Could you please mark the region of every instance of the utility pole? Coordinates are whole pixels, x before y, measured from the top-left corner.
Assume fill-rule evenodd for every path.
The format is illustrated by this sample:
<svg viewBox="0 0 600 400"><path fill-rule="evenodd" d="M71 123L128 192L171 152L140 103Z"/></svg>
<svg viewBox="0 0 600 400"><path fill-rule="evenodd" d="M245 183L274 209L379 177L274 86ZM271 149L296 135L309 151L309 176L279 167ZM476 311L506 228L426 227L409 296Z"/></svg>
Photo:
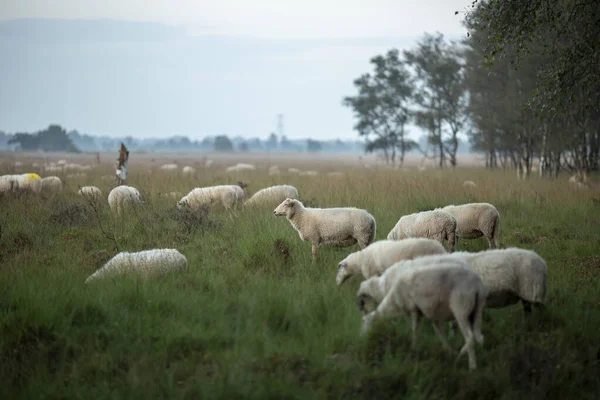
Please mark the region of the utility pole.
<svg viewBox="0 0 600 400"><path fill-rule="evenodd" d="M276 131L279 138L281 139L282 135L283 137L284 129L283 114L277 114L277 127Z"/></svg>

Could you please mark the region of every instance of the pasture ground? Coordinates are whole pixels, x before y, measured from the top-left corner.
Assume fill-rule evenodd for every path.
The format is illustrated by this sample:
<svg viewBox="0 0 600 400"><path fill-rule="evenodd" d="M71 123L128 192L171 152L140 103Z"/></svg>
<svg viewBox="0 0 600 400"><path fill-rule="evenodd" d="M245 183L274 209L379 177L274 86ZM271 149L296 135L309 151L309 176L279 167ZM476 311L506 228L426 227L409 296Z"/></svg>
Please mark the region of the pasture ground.
<svg viewBox="0 0 600 400"><path fill-rule="evenodd" d="M514 173L468 168L453 171L366 169L356 164L324 164L287 157L278 159L282 175L268 176L268 163L257 161L257 171L225 174L222 161L206 169L197 161L198 172L192 177L158 170L159 161L173 162L172 154L136 163L132 159L127 183L139 189L147 203L119 220L111 214L105 199L113 183L103 176L114 174L114 159L87 172L87 176L66 178L63 173L41 173L65 178L65 191L56 196L11 195L0 197L0 398L124 398L128 399L179 398L293 398L516 399L598 399L600 392L600 193L597 189L577 190L566 179L517 181ZM285 218L272 216L274 206L247 210L232 216L221 210L184 218L174 210L175 201L158 194L176 191L186 193L194 187L238 182L248 180L251 193L272 184L294 184L306 206L353 206L367 209L377 218L377 240L384 239L401 215L445 205L478 201L494 203L501 215L501 247L513 246L536 250L549 264L547 308L524 322L520 304L500 310L486 310L483 330L485 345L477 347L478 371L468 372L466 357L455 363L455 356L445 353L428 322L421 325L417 352L411 352L408 318L378 323L369 338L359 337L360 316L354 302L359 281L355 277L341 287L335 286L336 263L356 248L321 248L318 263L311 264L310 244L301 240ZM125 252L154 248L176 248L188 257L190 272L147 283L131 278L84 284L85 279L118 250ZM98 185L104 193L97 213L75 193L78 185ZM459 242L459 250L478 251L488 248L485 239ZM319 177L300 176L286 172L288 166L323 170ZM463 345L459 334L449 341L456 351ZM0 174L15 172L6 161L0 165ZM464 180L476 181L474 190L461 187ZM24 172L35 172L30 160L24 160ZM343 172L343 176L326 176L332 170Z"/></svg>

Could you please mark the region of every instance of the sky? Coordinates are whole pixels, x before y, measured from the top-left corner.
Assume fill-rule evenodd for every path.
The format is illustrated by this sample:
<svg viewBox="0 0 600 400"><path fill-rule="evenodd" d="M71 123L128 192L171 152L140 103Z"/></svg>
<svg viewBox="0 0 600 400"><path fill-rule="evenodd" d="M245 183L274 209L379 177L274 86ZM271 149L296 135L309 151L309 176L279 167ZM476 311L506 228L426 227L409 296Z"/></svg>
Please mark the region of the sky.
<svg viewBox="0 0 600 400"><path fill-rule="evenodd" d="M161 137L184 135L195 138L219 134L247 137L265 137L276 129L276 114L284 114L284 135L290 138L357 138L351 110L342 106L342 97L355 94L353 80L371 69L369 58L393 48L410 49L425 32L440 32L452 39L459 39L466 34L455 11L465 9L471 2L462 0L349 0L341 1L231 0L208 1L198 0L0 0L0 83L0 129L7 132L36 131L53 122L86 133L111 136Z"/></svg>

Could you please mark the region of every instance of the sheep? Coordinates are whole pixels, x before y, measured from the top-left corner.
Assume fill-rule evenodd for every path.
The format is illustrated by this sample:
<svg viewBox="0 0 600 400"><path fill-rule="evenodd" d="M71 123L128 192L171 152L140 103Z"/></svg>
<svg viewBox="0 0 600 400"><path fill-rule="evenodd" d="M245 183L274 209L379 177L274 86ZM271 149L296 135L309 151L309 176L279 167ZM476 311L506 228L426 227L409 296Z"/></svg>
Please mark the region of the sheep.
<svg viewBox="0 0 600 400"><path fill-rule="evenodd" d="M229 166L231 167L226 168L226 172L232 172L249 171L257 169L254 165L250 164L239 163L234 166Z"/></svg>
<svg viewBox="0 0 600 400"><path fill-rule="evenodd" d="M141 197L139 191L135 188L130 186L124 185L119 186L111 190L108 196L108 201L111 211L116 213L121 216L128 205L142 204Z"/></svg>
<svg viewBox="0 0 600 400"><path fill-rule="evenodd" d="M166 171L170 171L178 169L178 165L176 164L170 163L172 164L165 164L160 167L160 169Z"/></svg>
<svg viewBox="0 0 600 400"><path fill-rule="evenodd" d="M344 176L344 173L337 171L332 171L334 172L329 172L327 175L330 177L339 177Z"/></svg>
<svg viewBox="0 0 600 400"><path fill-rule="evenodd" d="M42 186L41 179L39 175L35 173L27 173L25 174L17 175L16 179L17 185L17 189L20 191L26 191L37 193L41 192Z"/></svg>
<svg viewBox="0 0 600 400"><path fill-rule="evenodd" d="M434 239L443 245L443 240L447 240L447 249L449 252L454 251L456 243L456 239L457 221L451 214L438 210L432 211L425 211L402 216L394 227L387 236L387 240L397 240L412 237L420 237Z"/></svg>
<svg viewBox="0 0 600 400"><path fill-rule="evenodd" d="M486 203L470 203L456 206L450 205L440 209L450 214L456 219L456 235L458 238L471 239L478 238L485 235L491 249L499 248L499 230L500 216L498 211L493 205Z"/></svg>
<svg viewBox="0 0 600 400"><path fill-rule="evenodd" d="M474 181L468 180L463 182L462 186L466 188L476 188L477 186Z"/></svg>
<svg viewBox="0 0 600 400"><path fill-rule="evenodd" d="M61 192L63 189L63 184L59 177L53 176L49 176L41 179L41 183L42 187L41 188L42 192L47 193L54 193Z"/></svg>
<svg viewBox="0 0 600 400"><path fill-rule="evenodd" d="M302 171L300 169L296 168L288 168L288 172L291 173L300 174Z"/></svg>
<svg viewBox="0 0 600 400"><path fill-rule="evenodd" d="M0 176L0 193L4 193L17 191L19 186L18 185L18 176L20 175L2 175L4 176Z"/></svg>
<svg viewBox="0 0 600 400"><path fill-rule="evenodd" d="M369 332L375 319L392 317L409 314L411 318L412 336L412 348L416 347L416 335L420 315L424 316L432 321L432 325L444 348L449 350L450 348L442 333L443 321L455 319L466 342L459 352L458 358L467 352L469 369L476 369L475 348L474 340L483 345L484 338L481 332L482 315L488 291L480 277L468 267L466 263L456 259L440 259L435 264L422 258L403 262L410 263L413 267L402 270L393 282L392 287L375 310L362 318L361 332L365 334ZM360 307L366 294L362 285L357 294L357 303Z"/></svg>
<svg viewBox="0 0 600 400"><path fill-rule="evenodd" d="M319 172L314 170L309 170L311 171L304 171L299 173L300 176L318 176L319 174Z"/></svg>
<svg viewBox="0 0 600 400"><path fill-rule="evenodd" d="M262 189L257 192L249 199L244 203L245 206L260 205L258 204L267 205L278 204L287 198L297 199L299 197L297 189L293 186L287 185L276 185L278 186L273 186Z"/></svg>
<svg viewBox="0 0 600 400"><path fill-rule="evenodd" d="M474 252L457 252L441 256L424 256L424 261L430 260L434 262L441 258L450 258L466 262L474 272L478 274L489 291L486 306L490 308L502 308L521 301L525 313L529 314L533 306L540 309L545 301L547 286L548 269L545 260L532 250L516 248L508 248Z"/></svg>
<svg viewBox="0 0 600 400"><path fill-rule="evenodd" d="M185 175L194 175L196 171L196 169L190 166L184 166L182 170L182 173Z"/></svg>
<svg viewBox="0 0 600 400"><path fill-rule="evenodd" d="M269 176L271 176L280 175L280 171L278 166L276 165L274 165L269 167L268 172Z"/></svg>
<svg viewBox="0 0 600 400"><path fill-rule="evenodd" d="M349 278L356 275L362 275L366 279L375 276L380 276L389 267L402 260L410 260L422 256L436 254L446 254L445 250L441 244L434 240L422 238L410 238L402 240L383 240L374 242L362 250L352 253L342 260L338 265L338 272L336 278L337 285L341 285Z"/></svg>
<svg viewBox="0 0 600 400"><path fill-rule="evenodd" d="M116 255L112 258L102 267L96 271L85 280L85 284L104 278L125 275L129 273L136 274L143 279L155 278L163 276L173 272L177 272L186 270L188 266L187 260L185 256L175 249L153 249L132 253L126 252L122 252Z"/></svg>
<svg viewBox="0 0 600 400"><path fill-rule="evenodd" d="M286 198L274 211L274 216L285 216L298 232L301 239L312 243L312 257L315 262L318 248L321 244L334 245L345 247L357 244L362 249L372 243L375 237L376 229L376 223L374 217L365 210L350 207L344 208L306 208L298 199Z"/></svg>
<svg viewBox="0 0 600 400"><path fill-rule="evenodd" d="M185 207L189 207L193 210L197 210L204 206L211 206L218 202L227 210L236 209L241 200L243 199L244 195L243 189L237 185L219 185L216 186L200 188L196 188L191 191L177 203L177 207L181 209Z"/></svg>
<svg viewBox="0 0 600 400"><path fill-rule="evenodd" d="M79 187L77 194L86 198L93 201L98 201L102 194L101 190L98 187L94 186L82 186L84 187Z"/></svg>

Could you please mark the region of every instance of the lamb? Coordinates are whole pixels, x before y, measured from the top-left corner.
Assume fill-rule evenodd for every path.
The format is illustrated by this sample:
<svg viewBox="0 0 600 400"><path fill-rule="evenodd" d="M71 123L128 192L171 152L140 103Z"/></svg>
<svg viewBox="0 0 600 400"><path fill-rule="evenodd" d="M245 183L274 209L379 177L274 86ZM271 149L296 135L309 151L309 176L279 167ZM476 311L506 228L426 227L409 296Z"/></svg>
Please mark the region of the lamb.
<svg viewBox="0 0 600 400"><path fill-rule="evenodd" d="M443 245L443 240L447 240L447 250L450 252L454 251L456 243L456 237L457 221L451 214L438 210L432 211L425 211L402 216L394 227L387 236L387 240L397 240L412 237L420 237L434 239Z"/></svg>
<svg viewBox="0 0 600 400"><path fill-rule="evenodd" d="M446 252L441 244L434 240L422 238L410 238L402 240L383 240L374 242L362 250L352 253L342 260L338 265L338 272L336 278L337 285L341 285L349 278L356 275L362 275L365 279L383 274L385 270L397 262L404 260L410 260L421 256L437 254L446 254Z"/></svg>
<svg viewBox="0 0 600 400"><path fill-rule="evenodd" d="M63 184L59 177L55 176L49 176L41 179L41 191L45 193L57 193L63 191Z"/></svg>
<svg viewBox="0 0 600 400"><path fill-rule="evenodd" d="M470 203L459 206L451 205L440 209L450 214L456 219L456 236L459 238L472 239L485 236L491 249L499 248L499 230L500 216L498 211L493 205L486 203Z"/></svg>
<svg viewBox="0 0 600 400"><path fill-rule="evenodd" d="M116 187L112 189L108 196L108 201L111 211L116 213L121 216L128 205L142 204L141 197L139 192L136 188L129 186L125 185L121 185Z"/></svg>
<svg viewBox="0 0 600 400"><path fill-rule="evenodd" d="M77 194L89 200L95 201L99 200L102 194L101 190L98 187L94 186L82 186L84 187L79 187Z"/></svg>
<svg viewBox="0 0 600 400"><path fill-rule="evenodd" d="M133 253L125 252L119 253L109 260L106 264L91 275L85 281L86 284L103 278L114 277L130 273L137 274L140 278L145 279L161 277L170 273L184 271L189 267L185 256L175 249L153 249Z"/></svg>
<svg viewBox="0 0 600 400"><path fill-rule="evenodd" d="M375 310L362 318L362 333L366 334L370 330L374 320L380 318L388 318L407 314L411 315L412 335L412 347L416 348L416 334L421 314L432 321L432 325L444 348L449 350L450 348L442 333L443 321L455 319L466 342L459 352L458 359L467 352L468 356L469 369L476 369L474 340L483 345L484 338L481 332L482 314L487 295L487 289L477 274L470 270L467 264L457 259L440 259L434 263L418 258L404 263L410 263L412 267L401 271L394 281L390 290ZM356 297L359 307L363 300L364 291L362 284Z"/></svg>
<svg viewBox="0 0 600 400"><path fill-rule="evenodd" d="M216 186L200 188L196 188L191 191L177 203L177 208L189 207L193 210L197 210L204 206L212 206L215 204L220 204L227 210L236 209L238 205L244 197L243 189L238 185L219 185Z"/></svg>
<svg viewBox="0 0 600 400"><path fill-rule="evenodd" d="M531 313L532 305L539 309L544 305L547 286L548 269L545 260L532 250L516 248L508 248L483 251L474 253L466 252L457 252L439 257L435 256L424 257L424 261L430 260L434 261L440 258L450 258L466 262L470 267L482 280L489 291L486 303L488 308L502 308L521 301L526 314Z"/></svg>
<svg viewBox="0 0 600 400"><path fill-rule="evenodd" d="M292 225L298 232L301 240L311 241L313 262L316 258L318 247L322 244L345 247L357 244L362 249L372 243L375 237L376 229L376 223L374 217L365 210L350 207L344 208L306 208L298 199L286 198L274 211L274 216L286 216Z"/></svg>
<svg viewBox="0 0 600 400"><path fill-rule="evenodd" d="M297 189L293 186L289 185L276 185L278 186L273 186L262 189L257 192L243 204L246 206L261 205L275 205L280 203L287 198L297 199L299 197Z"/></svg>

